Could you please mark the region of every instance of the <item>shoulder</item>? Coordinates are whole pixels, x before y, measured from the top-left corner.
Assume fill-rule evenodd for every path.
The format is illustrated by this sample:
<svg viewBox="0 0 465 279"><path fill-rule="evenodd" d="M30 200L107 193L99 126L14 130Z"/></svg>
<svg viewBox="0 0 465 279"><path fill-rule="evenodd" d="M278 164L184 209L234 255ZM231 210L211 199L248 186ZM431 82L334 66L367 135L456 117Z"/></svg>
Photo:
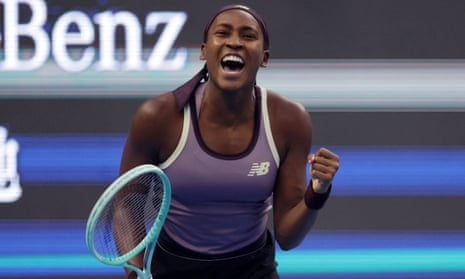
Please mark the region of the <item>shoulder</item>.
<svg viewBox="0 0 465 279"><path fill-rule="evenodd" d="M303 129L307 128L311 128L311 123L310 114L306 108L301 104L289 98L278 93L273 91L267 90L268 107L269 113L273 123L286 126L285 127L293 128L294 126L298 126Z"/></svg>
<svg viewBox="0 0 465 279"><path fill-rule="evenodd" d="M182 112L177 109L176 101L171 91L146 100L142 103L136 111L132 119L131 128L131 135L136 138L152 141L156 139L160 140L161 135L170 135L171 131L182 123Z"/></svg>
<svg viewBox="0 0 465 279"><path fill-rule="evenodd" d="M133 125L151 126L157 125L160 129L163 125L163 124L175 119L175 117L179 112L176 106L176 101L174 96L171 92L167 92L144 101L138 108L134 115L133 120Z"/></svg>
<svg viewBox="0 0 465 279"><path fill-rule="evenodd" d="M175 98L170 91L147 100L141 104L133 116L131 126L126 145L128 157L133 158L139 158L138 161L146 161L150 160L156 162L162 160L170 153L174 146L182 128L183 112L178 110Z"/></svg>
<svg viewBox="0 0 465 279"><path fill-rule="evenodd" d="M283 155L291 146L306 145L302 147L305 148L311 144L312 136L312 123L310 114L306 108L301 104L285 96L273 91L267 90L267 103L269 114L270 123L274 137L281 155Z"/></svg>
<svg viewBox="0 0 465 279"><path fill-rule="evenodd" d="M140 105L136 112L136 116L147 117L154 117L160 114L170 113L174 112L176 107L176 103L174 95L170 91L165 93L161 94L146 100Z"/></svg>

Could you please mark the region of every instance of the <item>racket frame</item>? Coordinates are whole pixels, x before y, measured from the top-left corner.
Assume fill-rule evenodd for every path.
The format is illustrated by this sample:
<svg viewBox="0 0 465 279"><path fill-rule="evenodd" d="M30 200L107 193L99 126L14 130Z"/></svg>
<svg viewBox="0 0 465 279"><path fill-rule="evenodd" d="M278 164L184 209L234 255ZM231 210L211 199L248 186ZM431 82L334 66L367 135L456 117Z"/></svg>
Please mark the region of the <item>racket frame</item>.
<svg viewBox="0 0 465 279"><path fill-rule="evenodd" d="M86 229L86 242L89 249L100 262L110 265L120 265L135 271L140 278L151 278L150 271L150 267L155 246L155 243L160 233L169 210L171 199L171 185L169 179L163 171L155 165L149 164L144 164L131 169L120 176L112 183L105 190L95 204L88 218ZM100 255L95 249L93 244L94 238L94 233L98 219L106 206L113 198L128 182L141 175L150 173L154 173L160 177L164 190L161 204L158 216L150 229L147 233L143 240L130 251L116 258L110 258ZM133 258L144 250L145 248L143 271L128 262Z"/></svg>

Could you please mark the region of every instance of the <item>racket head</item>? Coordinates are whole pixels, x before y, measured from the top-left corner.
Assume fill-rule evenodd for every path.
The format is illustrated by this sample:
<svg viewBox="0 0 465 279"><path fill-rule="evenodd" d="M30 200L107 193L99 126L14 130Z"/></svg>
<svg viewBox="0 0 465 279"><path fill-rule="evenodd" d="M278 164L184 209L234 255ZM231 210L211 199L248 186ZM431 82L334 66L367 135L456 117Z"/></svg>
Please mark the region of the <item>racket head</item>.
<svg viewBox="0 0 465 279"><path fill-rule="evenodd" d="M129 260L144 250L149 244L157 239L167 215L171 200L171 187L169 179L163 171L156 166L149 164L145 164L133 168L117 178L102 194L97 201L92 209L87 222L86 231L86 242L89 249L101 262L112 265L126 265ZM143 226L145 231L139 233L137 243L132 243L122 251L119 243L115 234L120 228L115 228L115 206L129 205L134 212L136 218L132 218L139 222L137 225ZM124 228L121 233L123 236L118 239L124 239L127 233ZM128 225L122 227L129 227L134 224L134 220L130 220ZM140 214L144 215L143 220L140 220ZM136 185L136 191L134 189L132 185ZM131 205L136 203L136 207ZM140 201L144 202L143 206Z"/></svg>

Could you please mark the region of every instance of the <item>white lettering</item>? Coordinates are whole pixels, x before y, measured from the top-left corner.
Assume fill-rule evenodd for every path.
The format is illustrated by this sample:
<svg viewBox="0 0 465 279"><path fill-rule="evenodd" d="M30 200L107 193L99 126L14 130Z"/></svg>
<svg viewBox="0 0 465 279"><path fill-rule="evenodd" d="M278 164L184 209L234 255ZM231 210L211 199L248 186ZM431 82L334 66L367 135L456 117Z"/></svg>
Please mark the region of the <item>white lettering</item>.
<svg viewBox="0 0 465 279"><path fill-rule="evenodd" d="M161 35L157 43L154 47L147 63L148 69L178 70L178 69L182 68L187 58L187 50L184 48L177 49L173 59L169 60L166 58L173 47L175 41L182 29L187 19L187 15L185 13L173 12L160 12L156 13L154 12L148 14L146 21L146 27L145 29L148 34L155 32L157 26L162 23L166 23L166 26Z"/></svg>
<svg viewBox="0 0 465 279"><path fill-rule="evenodd" d="M0 126L0 203L13 202L17 200L21 197L22 193L21 187L19 183L19 178L17 162L17 157L19 149L19 144L13 139L7 139L7 132L6 128Z"/></svg>
<svg viewBox="0 0 465 279"><path fill-rule="evenodd" d="M4 44L3 61L0 61L0 71L29 71L38 69L45 64L51 53L53 58L59 67L66 71L75 72L86 70L95 62L95 69L104 71L125 70L177 70L183 67L187 59L187 50L183 48L174 48L174 44L180 33L187 19L186 12L149 12L146 17L145 30L135 14L127 11L112 12L106 11L95 14L92 20L86 13L75 11L69 11L58 17L54 25L47 22L47 8L45 0L0 0L0 4L4 4L4 30L0 37ZM143 35L152 35L162 25L163 29L145 62L143 55ZM125 32L124 55L118 56L116 42L116 34L119 27ZM31 10L31 16L29 22L23 23L20 18L20 5L25 5ZM21 36L32 40L33 46L31 50L21 49L19 44ZM49 36L44 28L45 24L53 27ZM98 56L95 48L91 46L98 39L99 45ZM97 39L94 24L97 25L99 38ZM26 51L28 55L24 55Z"/></svg>
<svg viewBox="0 0 465 279"><path fill-rule="evenodd" d="M84 13L76 11L72 11L65 14L58 19L53 29L52 34L53 39L52 44L53 56L60 67L67 71L82 71L89 67L94 59L94 49L90 47L85 48L82 52L81 58L76 60L71 58L67 50L67 46L86 45L91 44L94 40L95 34L92 23ZM80 32L68 32L69 27L74 24L79 31Z"/></svg>
<svg viewBox="0 0 465 279"><path fill-rule="evenodd" d="M141 27L137 17L131 13L127 12L121 12L115 13L109 12L106 12L95 15L94 19L96 23L100 24L100 59L96 66L98 70L112 70L116 68L118 63L115 59L115 39L116 27L120 26L124 27L125 33L125 37L126 61L123 65L123 69L130 70L140 70L142 64Z"/></svg>
<svg viewBox="0 0 465 279"><path fill-rule="evenodd" d="M46 21L47 7L43 1L31 0L0 0L4 5L4 62L0 63L0 70L17 70L24 71L38 69L48 58L50 50L50 42L47 34L42 28ZM21 59L19 53L19 36L28 37L33 40L35 46L33 54L30 59ZM19 23L19 4L27 4L31 11L31 17L30 22L23 24Z"/></svg>

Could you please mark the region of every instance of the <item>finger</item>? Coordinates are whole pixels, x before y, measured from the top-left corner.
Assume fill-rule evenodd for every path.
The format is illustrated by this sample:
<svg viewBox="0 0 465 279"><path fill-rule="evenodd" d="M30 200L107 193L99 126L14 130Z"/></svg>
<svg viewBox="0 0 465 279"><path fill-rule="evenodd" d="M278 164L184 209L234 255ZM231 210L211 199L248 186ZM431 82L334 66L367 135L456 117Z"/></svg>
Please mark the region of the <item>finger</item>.
<svg viewBox="0 0 465 279"><path fill-rule="evenodd" d="M336 172L329 172L313 169L312 169L310 173L312 178L316 178L322 181L332 181L334 177L335 173Z"/></svg>
<svg viewBox="0 0 465 279"><path fill-rule="evenodd" d="M326 148L321 148L317 151L316 156L319 157L323 157L329 159L339 160L339 156L328 149Z"/></svg>
<svg viewBox="0 0 465 279"><path fill-rule="evenodd" d="M319 158L314 160L312 166L314 166L319 167L317 166L324 167L330 169L338 170L339 168L339 161L334 159L328 159L320 157Z"/></svg>
<svg viewBox="0 0 465 279"><path fill-rule="evenodd" d="M311 171L321 173L332 175L334 175L337 171L337 166L331 165L326 165L318 163L314 163L316 164L312 164L312 166Z"/></svg>
<svg viewBox="0 0 465 279"><path fill-rule="evenodd" d="M315 155L310 155L308 156L309 160L308 162L313 165L318 164L320 164L333 167L338 168L339 164L339 157L337 156L328 158L328 157L320 155L318 153Z"/></svg>
<svg viewBox="0 0 465 279"><path fill-rule="evenodd" d="M314 162L311 167L310 173L312 177L317 177L325 180L329 180L333 179L339 167L339 163L333 160L321 159L321 157L317 159L320 161L314 161Z"/></svg>
<svg viewBox="0 0 465 279"><path fill-rule="evenodd" d="M307 157L307 159L308 163L312 164L313 163L315 158L315 154L309 154Z"/></svg>
<svg viewBox="0 0 465 279"><path fill-rule="evenodd" d="M336 154L325 148L320 148L314 157L312 161L312 165L320 164L334 168L336 172L339 168L339 156Z"/></svg>

